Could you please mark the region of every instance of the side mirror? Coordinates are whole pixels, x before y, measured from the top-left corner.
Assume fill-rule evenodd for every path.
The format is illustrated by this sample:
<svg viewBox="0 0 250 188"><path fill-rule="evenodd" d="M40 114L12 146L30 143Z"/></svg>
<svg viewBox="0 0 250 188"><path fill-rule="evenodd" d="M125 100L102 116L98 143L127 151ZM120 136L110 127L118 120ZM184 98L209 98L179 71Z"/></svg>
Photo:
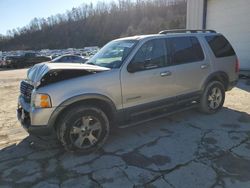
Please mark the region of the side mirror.
<svg viewBox="0 0 250 188"><path fill-rule="evenodd" d="M144 69L144 62L131 62L127 67L128 72L133 73Z"/></svg>

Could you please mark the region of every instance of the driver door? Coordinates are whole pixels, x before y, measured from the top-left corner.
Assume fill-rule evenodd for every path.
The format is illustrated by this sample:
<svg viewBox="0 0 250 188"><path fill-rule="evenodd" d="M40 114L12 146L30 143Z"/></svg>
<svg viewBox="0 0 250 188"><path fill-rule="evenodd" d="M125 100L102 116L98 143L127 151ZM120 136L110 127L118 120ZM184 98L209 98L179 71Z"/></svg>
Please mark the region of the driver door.
<svg viewBox="0 0 250 188"><path fill-rule="evenodd" d="M121 79L122 95L123 107L124 109L132 107L135 107L136 111L151 109L155 107L158 107L167 103L168 99L175 96L174 71L172 67L167 67L168 59L167 52L164 39L154 39L148 41L141 45L137 52L129 63L122 68L121 73ZM132 71L133 67L136 67L136 70ZM169 102L174 102L174 100L169 100Z"/></svg>

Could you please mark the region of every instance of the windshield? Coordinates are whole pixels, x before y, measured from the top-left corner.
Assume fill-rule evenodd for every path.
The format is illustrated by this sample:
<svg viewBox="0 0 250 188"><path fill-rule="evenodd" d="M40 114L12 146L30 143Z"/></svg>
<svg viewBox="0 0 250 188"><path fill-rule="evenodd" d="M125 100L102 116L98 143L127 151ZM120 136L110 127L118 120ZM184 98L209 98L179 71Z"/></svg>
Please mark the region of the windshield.
<svg viewBox="0 0 250 188"><path fill-rule="evenodd" d="M137 42L137 40L120 40L116 41L112 41L107 44L96 54L90 59L85 63L104 67L111 68L119 68L122 64L125 59L131 51L136 44Z"/></svg>

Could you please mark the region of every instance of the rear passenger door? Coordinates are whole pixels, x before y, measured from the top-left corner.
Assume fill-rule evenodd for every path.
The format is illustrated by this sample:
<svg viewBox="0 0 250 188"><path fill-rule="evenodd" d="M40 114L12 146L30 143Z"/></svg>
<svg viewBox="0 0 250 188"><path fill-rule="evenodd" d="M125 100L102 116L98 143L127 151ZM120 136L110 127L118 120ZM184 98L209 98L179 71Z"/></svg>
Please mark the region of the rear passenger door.
<svg viewBox="0 0 250 188"><path fill-rule="evenodd" d="M166 41L168 50L170 53L170 65L168 66L173 66L175 71L175 81L176 91L177 91L176 95L193 94L201 90L201 86L202 84L209 74L211 69L210 65L209 60L204 54L204 49L201 45L197 37L191 36L170 37Z"/></svg>

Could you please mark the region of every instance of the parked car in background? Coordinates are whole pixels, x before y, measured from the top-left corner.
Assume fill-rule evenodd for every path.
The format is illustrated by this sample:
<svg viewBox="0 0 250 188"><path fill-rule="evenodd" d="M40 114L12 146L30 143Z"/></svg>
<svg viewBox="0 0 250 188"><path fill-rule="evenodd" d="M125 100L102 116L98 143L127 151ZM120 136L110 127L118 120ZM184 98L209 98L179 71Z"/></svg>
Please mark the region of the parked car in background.
<svg viewBox="0 0 250 188"><path fill-rule="evenodd" d="M5 62L3 56L2 55L2 51L0 51L0 68L3 67L4 67Z"/></svg>
<svg viewBox="0 0 250 188"><path fill-rule="evenodd" d="M88 60L83 57L84 56L73 55L64 55L57 57L50 62L55 63L83 63L87 61Z"/></svg>
<svg viewBox="0 0 250 188"><path fill-rule="evenodd" d="M45 62L45 61L49 61L52 59L46 56L41 56L35 53L28 52L30 53L24 53L23 55L17 56L7 56L5 59L6 67L9 68L22 68L32 66L38 63Z"/></svg>
<svg viewBox="0 0 250 188"><path fill-rule="evenodd" d="M49 55L47 56L51 58L51 60L52 60L62 55L54 54Z"/></svg>
<svg viewBox="0 0 250 188"><path fill-rule="evenodd" d="M2 68L6 67L6 63L5 63L4 59L0 59L0 68Z"/></svg>
<svg viewBox="0 0 250 188"><path fill-rule="evenodd" d="M5 59L3 55L2 51L0 51L0 68L5 67L6 63L5 64Z"/></svg>

